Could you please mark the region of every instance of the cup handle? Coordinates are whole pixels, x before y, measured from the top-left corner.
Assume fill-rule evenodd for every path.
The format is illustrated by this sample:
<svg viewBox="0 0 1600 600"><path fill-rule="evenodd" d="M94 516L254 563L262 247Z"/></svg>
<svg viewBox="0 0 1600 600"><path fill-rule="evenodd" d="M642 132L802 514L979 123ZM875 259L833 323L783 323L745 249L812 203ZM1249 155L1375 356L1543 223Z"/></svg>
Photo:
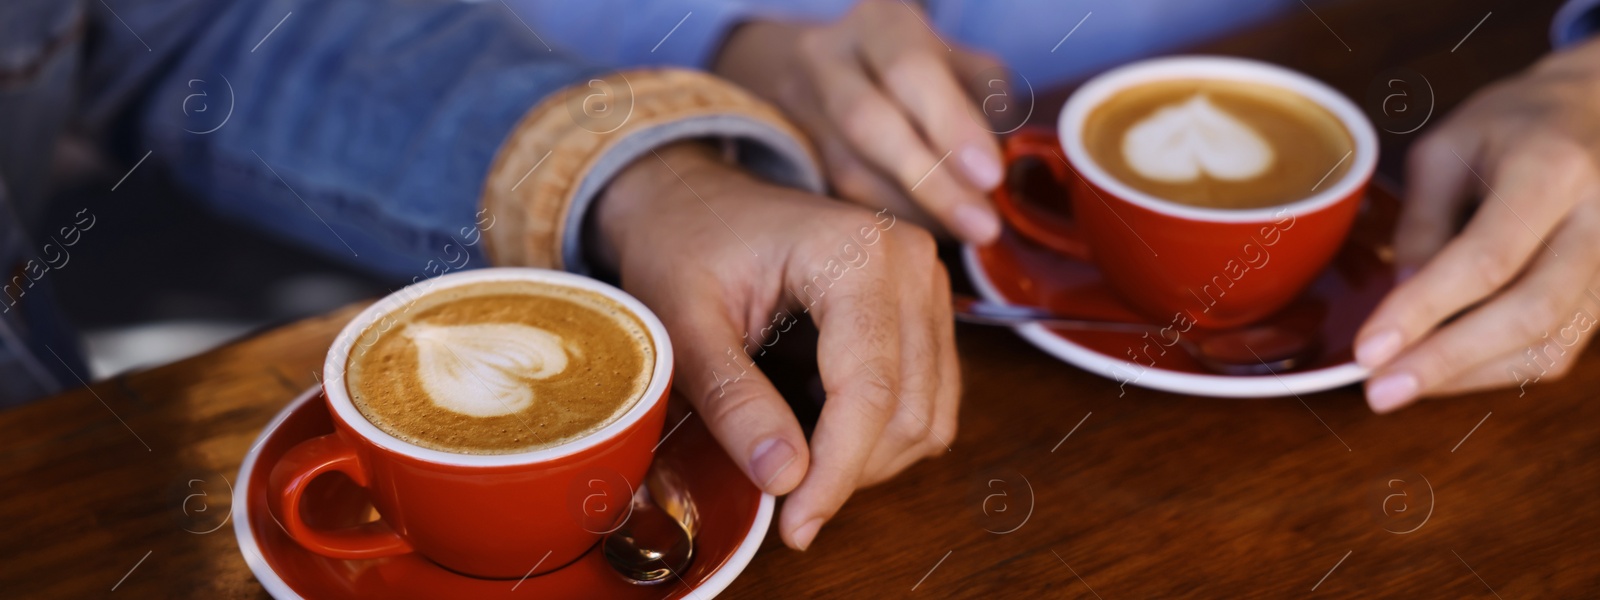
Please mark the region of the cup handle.
<svg viewBox="0 0 1600 600"><path fill-rule="evenodd" d="M363 488L368 487L368 479L352 446L334 433L303 441L284 455L273 468L269 480L269 500L275 516L288 535L305 548L321 555L342 559L370 559L409 553L413 551L410 545L381 520L358 526L334 530L316 529L304 522L301 512L302 497L309 484L319 476L335 471L343 473Z"/></svg>
<svg viewBox="0 0 1600 600"><path fill-rule="evenodd" d="M1089 261L1089 250L1074 219L1060 211L1048 210L1026 205L1021 199L1016 198L1010 182L1004 182L993 192L993 199L999 212L1009 225L1024 237L1045 247L1085 262ZM1048 168L1062 189L1071 190L1069 183L1074 176L1061 154L1059 138L1054 132L1043 128L1032 127L1020 129L1003 140L1004 161L1008 167L1021 159L1033 158Z"/></svg>

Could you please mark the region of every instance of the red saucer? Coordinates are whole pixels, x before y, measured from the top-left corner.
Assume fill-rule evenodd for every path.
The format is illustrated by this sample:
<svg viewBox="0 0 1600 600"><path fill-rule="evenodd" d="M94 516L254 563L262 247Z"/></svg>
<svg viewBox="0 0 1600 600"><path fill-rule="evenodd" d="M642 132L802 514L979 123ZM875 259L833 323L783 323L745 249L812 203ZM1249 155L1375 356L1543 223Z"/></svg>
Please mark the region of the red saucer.
<svg viewBox="0 0 1600 600"><path fill-rule="evenodd" d="M1146 343L1138 334L1055 330L1034 323L1014 328L1026 340L1057 358L1122 383L1185 394L1226 397L1271 397L1322 391L1361 381L1369 374L1353 362L1353 341L1357 330L1394 285L1391 241L1399 210L1399 199L1391 186L1374 179L1350 235L1332 263L1296 301L1264 322L1314 335L1321 340L1318 352L1302 365L1270 376L1228 376L1212 374L1179 348L1145 350ZM1094 265L1080 262L1031 242L1007 227L998 241L985 247L964 247L964 259L975 288L985 299L1005 303L1049 307L1060 313L1090 319L1160 323L1133 312L1105 282ZM1064 193L1053 186L1033 185L1022 190L1024 198ZM1049 203L1033 200L1035 207L1046 211Z"/></svg>
<svg viewBox="0 0 1600 600"><path fill-rule="evenodd" d="M611 569L596 547L574 562L555 571L522 580L484 580L457 574L416 555L367 560L339 560L308 552L288 537L268 512L265 485L268 472L285 451L301 441L334 431L320 389L312 388L290 403L261 433L242 463L234 496L246 499L235 507L234 531L246 561L266 590L275 598L529 598L638 598L642 599L709 598L726 588L753 557L771 522L774 500L753 485L719 447L699 418L687 418L660 443L655 460L672 461L703 516L692 565L678 580L646 587L627 583ZM362 489L340 475L321 478L307 492L308 520L329 528L353 525L376 517Z"/></svg>

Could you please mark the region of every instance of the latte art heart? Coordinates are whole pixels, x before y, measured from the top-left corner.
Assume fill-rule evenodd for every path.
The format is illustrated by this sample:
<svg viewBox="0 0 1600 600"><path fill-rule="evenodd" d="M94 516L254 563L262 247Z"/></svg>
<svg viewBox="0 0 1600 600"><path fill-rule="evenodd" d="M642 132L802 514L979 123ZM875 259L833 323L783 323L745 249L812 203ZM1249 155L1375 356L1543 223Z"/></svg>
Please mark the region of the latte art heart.
<svg viewBox="0 0 1600 600"><path fill-rule="evenodd" d="M545 379L564 372L569 362L561 338L543 329L515 323L491 323L442 326L414 323L407 326L402 334L415 345L417 353L418 376L432 402L439 407L457 413L479 418L507 415L527 409L536 400L528 381Z"/></svg>
<svg viewBox="0 0 1600 600"><path fill-rule="evenodd" d="M1250 126L1216 106L1202 94L1197 94L1186 101L1164 106L1127 130L1122 141L1122 155L1132 170L1148 179L1170 183L1193 182L1203 175L1220 180L1246 180L1259 176L1271 167L1275 158L1273 150L1263 137Z"/></svg>

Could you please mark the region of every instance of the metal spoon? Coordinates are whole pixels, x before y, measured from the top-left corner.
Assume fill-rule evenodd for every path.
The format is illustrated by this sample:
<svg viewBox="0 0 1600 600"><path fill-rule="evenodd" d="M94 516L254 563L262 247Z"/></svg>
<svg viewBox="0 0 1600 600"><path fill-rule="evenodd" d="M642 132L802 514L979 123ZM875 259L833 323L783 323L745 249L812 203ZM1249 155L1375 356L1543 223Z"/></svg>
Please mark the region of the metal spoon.
<svg viewBox="0 0 1600 600"><path fill-rule="evenodd" d="M631 583L645 585L660 583L686 570L693 559L694 538L699 528L699 518L697 509L678 475L658 459L653 464L632 500L632 510L625 523L607 535L602 543L605 558L618 573Z"/></svg>
<svg viewBox="0 0 1600 600"><path fill-rule="evenodd" d="M1237 329L1205 332L1194 340L1180 335L1176 343L1206 369L1219 374L1242 376L1274 374L1303 364L1317 348L1317 338L1266 323ZM963 295L955 295L952 302L957 321L987 325L1013 326L1037 322L1048 327L1086 331L1102 331L1151 335L1162 341L1162 327L1144 323L1100 321L1067 317L1041 307L1001 304Z"/></svg>

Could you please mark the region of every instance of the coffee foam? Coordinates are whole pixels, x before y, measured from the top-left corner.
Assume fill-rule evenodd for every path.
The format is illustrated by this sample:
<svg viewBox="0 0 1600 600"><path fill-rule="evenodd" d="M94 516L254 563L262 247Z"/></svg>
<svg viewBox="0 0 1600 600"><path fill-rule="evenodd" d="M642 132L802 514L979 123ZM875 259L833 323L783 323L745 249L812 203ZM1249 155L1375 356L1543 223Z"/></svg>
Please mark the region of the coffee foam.
<svg viewBox="0 0 1600 600"><path fill-rule="evenodd" d="M1222 180L1246 180L1259 176L1270 168L1275 158L1273 150L1257 131L1209 101L1204 94L1196 94L1186 101L1165 106L1128 129L1122 140L1122 154L1131 169L1149 179L1174 183L1195 181L1203 175Z"/></svg>
<svg viewBox="0 0 1600 600"><path fill-rule="evenodd" d="M548 283L523 281L490 281L429 292L363 331L346 363L345 385L356 408L371 424L408 443L432 449L463 454L506 454L553 447L581 438L609 425L634 406L650 383L656 357L653 341L641 322L618 303L595 292Z"/></svg>
<svg viewBox="0 0 1600 600"><path fill-rule="evenodd" d="M1299 92L1276 85L1224 79L1177 78L1140 83L1118 90L1097 103L1084 119L1080 138L1086 153L1107 175L1136 190L1163 201L1205 208L1252 209L1288 204L1312 196L1324 181L1339 181L1355 161L1346 160L1356 145L1350 132L1335 114Z"/></svg>
<svg viewBox="0 0 1600 600"><path fill-rule="evenodd" d="M558 336L540 328L512 323L487 323L470 325L438 326L415 322L407 326L401 333L415 345L419 374L424 389L434 404L451 411L473 417L487 417L511 414L527 409L535 401L533 389L525 384L525 380L542 380L564 372L568 362L564 341Z"/></svg>

